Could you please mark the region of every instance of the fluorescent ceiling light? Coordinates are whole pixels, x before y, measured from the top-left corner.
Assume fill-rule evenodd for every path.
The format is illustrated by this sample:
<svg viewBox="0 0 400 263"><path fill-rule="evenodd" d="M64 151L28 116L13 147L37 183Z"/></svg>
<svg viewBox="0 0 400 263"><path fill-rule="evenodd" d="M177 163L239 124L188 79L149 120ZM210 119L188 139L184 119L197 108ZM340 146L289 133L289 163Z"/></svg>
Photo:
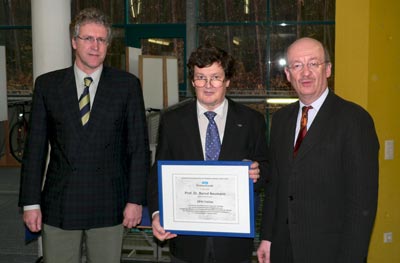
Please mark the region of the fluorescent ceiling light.
<svg viewBox="0 0 400 263"><path fill-rule="evenodd" d="M249 0L245 0L244 3L244 12L245 14L249 14Z"/></svg>
<svg viewBox="0 0 400 263"><path fill-rule="evenodd" d="M270 104L289 104L297 101L299 99L297 98L270 98L266 99L267 103Z"/></svg>
<svg viewBox="0 0 400 263"><path fill-rule="evenodd" d="M240 38L238 37L233 37L233 44L236 45L240 45Z"/></svg>
<svg viewBox="0 0 400 263"><path fill-rule="evenodd" d="M170 42L166 40L158 39L154 39L150 38L149 40L148 38L148 42L161 45L168 46L170 45Z"/></svg>

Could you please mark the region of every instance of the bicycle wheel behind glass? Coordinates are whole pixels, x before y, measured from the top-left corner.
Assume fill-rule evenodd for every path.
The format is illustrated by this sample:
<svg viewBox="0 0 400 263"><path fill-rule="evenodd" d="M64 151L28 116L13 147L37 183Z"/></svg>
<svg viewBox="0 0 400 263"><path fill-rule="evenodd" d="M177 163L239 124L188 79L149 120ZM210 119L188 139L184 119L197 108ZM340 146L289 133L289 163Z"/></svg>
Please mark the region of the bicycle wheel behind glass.
<svg viewBox="0 0 400 263"><path fill-rule="evenodd" d="M22 162L22 159L24 151L24 147L26 139L27 133L27 125L26 121L19 121L13 125L10 131L9 138L10 152L15 159L19 162Z"/></svg>

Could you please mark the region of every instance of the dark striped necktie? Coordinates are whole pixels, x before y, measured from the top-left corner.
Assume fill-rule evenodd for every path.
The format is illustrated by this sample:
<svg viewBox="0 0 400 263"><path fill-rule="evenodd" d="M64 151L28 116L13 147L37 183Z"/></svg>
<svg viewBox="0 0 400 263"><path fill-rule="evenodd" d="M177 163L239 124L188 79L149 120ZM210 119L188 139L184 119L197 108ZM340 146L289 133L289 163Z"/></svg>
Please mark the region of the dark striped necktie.
<svg viewBox="0 0 400 263"><path fill-rule="evenodd" d="M296 156L299 148L302 142L302 141L306 135L307 131L308 115L308 110L314 108L311 106L303 106L302 109L302 115L300 123L300 128L298 136L295 144L294 151L294 157Z"/></svg>
<svg viewBox="0 0 400 263"><path fill-rule="evenodd" d="M81 117L82 125L85 126L89 120L90 114L90 104L89 87L91 84L93 80L91 77L85 77L84 80L84 90L79 99L79 105Z"/></svg>

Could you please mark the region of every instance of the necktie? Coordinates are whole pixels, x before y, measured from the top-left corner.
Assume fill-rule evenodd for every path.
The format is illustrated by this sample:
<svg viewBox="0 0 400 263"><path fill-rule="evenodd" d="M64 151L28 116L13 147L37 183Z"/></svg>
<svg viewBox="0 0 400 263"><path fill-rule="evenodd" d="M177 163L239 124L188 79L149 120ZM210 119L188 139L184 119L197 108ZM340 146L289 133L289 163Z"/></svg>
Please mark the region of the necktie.
<svg viewBox="0 0 400 263"><path fill-rule="evenodd" d="M218 160L220 152L221 146L218 129L214 119L215 115L216 117L216 112L208 111L204 113L207 118L208 118L209 122L207 129L205 146L206 160Z"/></svg>
<svg viewBox="0 0 400 263"><path fill-rule="evenodd" d="M294 157L296 156L299 148L307 132L308 113L309 109L312 109L312 106L303 106L302 109L302 114L300 124L300 128L298 136L295 144L294 151Z"/></svg>
<svg viewBox="0 0 400 263"><path fill-rule="evenodd" d="M79 99L79 105L81 116L82 125L85 126L87 123L89 119L90 115L90 104L89 87L92 82L93 81L91 77L85 77L84 80L84 90Z"/></svg>

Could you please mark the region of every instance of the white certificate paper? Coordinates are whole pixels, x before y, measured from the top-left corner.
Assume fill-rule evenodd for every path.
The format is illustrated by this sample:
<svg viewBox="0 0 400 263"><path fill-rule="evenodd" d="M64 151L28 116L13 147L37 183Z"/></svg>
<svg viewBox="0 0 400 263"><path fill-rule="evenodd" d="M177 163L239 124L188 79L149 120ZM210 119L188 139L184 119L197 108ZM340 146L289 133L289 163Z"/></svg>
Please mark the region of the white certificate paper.
<svg viewBox="0 0 400 263"><path fill-rule="evenodd" d="M161 223L166 230L174 233L192 235L225 236L254 237L253 183L249 178L248 172L251 162L199 161L158 161L160 217Z"/></svg>

